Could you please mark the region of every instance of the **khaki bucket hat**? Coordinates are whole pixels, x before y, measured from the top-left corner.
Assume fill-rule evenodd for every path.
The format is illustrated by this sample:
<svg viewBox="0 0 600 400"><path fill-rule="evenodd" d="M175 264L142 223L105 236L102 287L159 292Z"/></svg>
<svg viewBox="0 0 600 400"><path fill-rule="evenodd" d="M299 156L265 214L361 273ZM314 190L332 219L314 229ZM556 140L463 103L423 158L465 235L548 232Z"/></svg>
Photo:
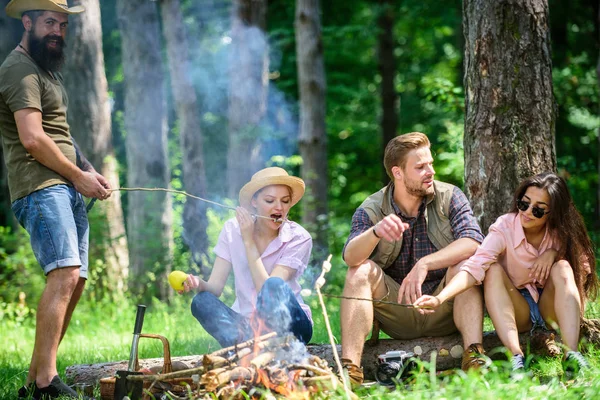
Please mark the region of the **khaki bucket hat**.
<svg viewBox="0 0 600 400"><path fill-rule="evenodd" d="M77 5L69 8L66 0L11 0L7 5L5 9L7 15L13 18L20 19L25 11L41 10L46 11L51 11L69 14L77 14L85 11L85 7L81 5Z"/></svg>

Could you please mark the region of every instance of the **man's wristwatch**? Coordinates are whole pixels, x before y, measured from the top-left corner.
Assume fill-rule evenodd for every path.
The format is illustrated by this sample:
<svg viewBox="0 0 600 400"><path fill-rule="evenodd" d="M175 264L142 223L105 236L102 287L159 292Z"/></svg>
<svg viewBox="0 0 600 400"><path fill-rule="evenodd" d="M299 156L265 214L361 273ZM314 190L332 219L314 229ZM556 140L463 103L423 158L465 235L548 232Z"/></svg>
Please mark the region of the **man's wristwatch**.
<svg viewBox="0 0 600 400"><path fill-rule="evenodd" d="M378 235L376 231L376 225L374 225L372 231L375 237L379 239L381 239L381 236Z"/></svg>

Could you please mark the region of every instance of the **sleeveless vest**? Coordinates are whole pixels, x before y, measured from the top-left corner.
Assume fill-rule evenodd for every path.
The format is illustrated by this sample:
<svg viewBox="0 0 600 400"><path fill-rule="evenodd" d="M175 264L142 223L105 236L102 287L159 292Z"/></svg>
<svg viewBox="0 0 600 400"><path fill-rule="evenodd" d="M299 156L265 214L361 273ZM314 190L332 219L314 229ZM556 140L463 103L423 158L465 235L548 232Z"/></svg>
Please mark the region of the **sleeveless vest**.
<svg viewBox="0 0 600 400"><path fill-rule="evenodd" d="M434 194L428 196L426 202L426 208L424 214L427 224L427 234L432 243L438 250L444 248L455 240L452 233L449 217L449 208L453 192L455 186L450 184L434 180ZM391 183L384 188L368 197L360 206L367 212L372 223L375 224L382 220L386 215L395 214L395 212L391 202L392 198L393 184ZM402 241L396 242L389 242L385 240L381 240L371 254L369 258L383 269L387 268L393 264L400 254L402 246Z"/></svg>

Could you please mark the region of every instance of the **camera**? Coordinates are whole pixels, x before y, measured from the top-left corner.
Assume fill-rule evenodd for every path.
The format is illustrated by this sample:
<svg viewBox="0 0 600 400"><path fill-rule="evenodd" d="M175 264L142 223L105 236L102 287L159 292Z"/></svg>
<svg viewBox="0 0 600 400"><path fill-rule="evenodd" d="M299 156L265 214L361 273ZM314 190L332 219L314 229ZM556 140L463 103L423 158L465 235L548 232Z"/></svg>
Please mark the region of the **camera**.
<svg viewBox="0 0 600 400"><path fill-rule="evenodd" d="M416 362L417 358L413 352L401 351L389 351L378 356L378 365L374 375L379 384L391 386L396 384L396 382L407 379L411 376L411 372L416 371L418 367Z"/></svg>

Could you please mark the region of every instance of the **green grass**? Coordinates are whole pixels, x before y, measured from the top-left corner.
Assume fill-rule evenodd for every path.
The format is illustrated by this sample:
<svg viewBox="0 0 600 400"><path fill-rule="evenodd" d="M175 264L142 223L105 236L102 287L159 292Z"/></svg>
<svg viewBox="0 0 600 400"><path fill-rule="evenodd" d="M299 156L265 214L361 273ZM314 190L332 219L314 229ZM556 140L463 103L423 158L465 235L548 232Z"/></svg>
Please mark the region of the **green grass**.
<svg viewBox="0 0 600 400"><path fill-rule="evenodd" d="M561 381L562 370L558 359L540 359L532 366L533 376L518 380L509 378L507 363L497 362L487 374L457 372L446 377L436 376L435 371L427 371L419 375L414 383L394 390L378 387L362 389L358 392L360 397L376 399L461 399L465 398L488 399L566 399L597 398L600 391L600 372L599 351L592 349L587 356L592 366L592 372L578 381L566 384ZM83 302L75 311L70 328L59 350L58 359L59 373L64 377L65 368L71 365L124 360L128 358L135 315L135 304L110 304ZM216 341L208 336L189 312L189 296L180 296L169 305L157 302L148 305L143 332L164 335L170 340L172 356L208 353L219 347ZM15 399L17 390L25 381L34 339L34 322L32 317L18 323L5 318L0 323L0 399ZM314 343L329 343L321 310L315 297L309 300L315 322ZM162 345L156 340L143 340L140 344L140 356L145 358L162 356ZM326 300L334 334L339 338L339 301ZM598 310L596 305L591 311ZM489 321L485 326L489 330Z"/></svg>

